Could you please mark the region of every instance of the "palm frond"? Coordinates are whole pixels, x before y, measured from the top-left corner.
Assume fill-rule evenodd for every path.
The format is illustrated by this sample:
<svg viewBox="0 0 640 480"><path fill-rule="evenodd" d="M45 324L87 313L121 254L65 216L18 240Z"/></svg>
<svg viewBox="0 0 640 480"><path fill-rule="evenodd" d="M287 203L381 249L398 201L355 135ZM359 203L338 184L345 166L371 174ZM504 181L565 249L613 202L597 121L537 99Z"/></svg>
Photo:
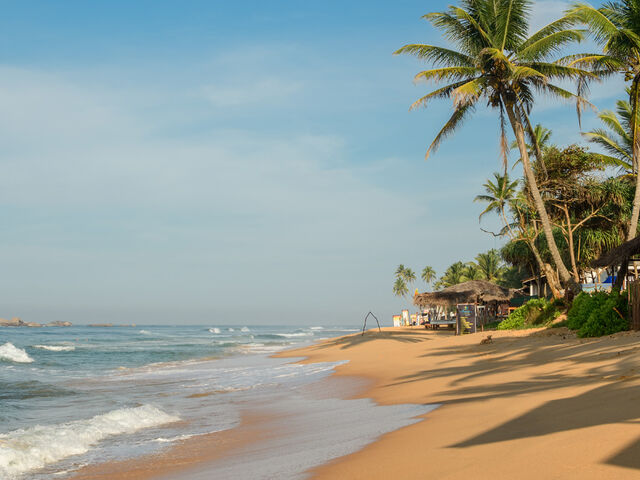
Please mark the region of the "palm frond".
<svg viewBox="0 0 640 480"><path fill-rule="evenodd" d="M471 103L455 109L453 114L436 136L429 147L425 155L425 160L427 160L431 153L436 151L442 141L448 136L454 133L454 132L475 108L475 104Z"/></svg>

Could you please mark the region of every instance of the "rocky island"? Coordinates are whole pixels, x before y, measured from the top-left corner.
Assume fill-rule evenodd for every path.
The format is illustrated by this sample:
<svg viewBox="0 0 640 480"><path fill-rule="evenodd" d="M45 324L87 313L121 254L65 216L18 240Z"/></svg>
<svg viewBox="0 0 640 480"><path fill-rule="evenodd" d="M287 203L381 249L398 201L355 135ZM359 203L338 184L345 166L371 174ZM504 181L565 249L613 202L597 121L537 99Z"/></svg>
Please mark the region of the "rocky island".
<svg viewBox="0 0 640 480"><path fill-rule="evenodd" d="M10 320L1 318L0 319L0 327L67 327L72 326L72 323L67 321L53 321L46 324L42 324L35 322L23 322L19 317L15 317Z"/></svg>

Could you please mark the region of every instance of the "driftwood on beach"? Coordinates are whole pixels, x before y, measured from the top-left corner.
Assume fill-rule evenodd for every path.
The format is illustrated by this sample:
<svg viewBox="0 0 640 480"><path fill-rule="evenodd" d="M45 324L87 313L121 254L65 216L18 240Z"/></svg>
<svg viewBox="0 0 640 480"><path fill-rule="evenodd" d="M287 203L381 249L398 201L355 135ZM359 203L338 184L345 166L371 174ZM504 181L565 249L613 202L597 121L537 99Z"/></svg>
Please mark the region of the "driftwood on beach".
<svg viewBox="0 0 640 480"><path fill-rule="evenodd" d="M414 300L415 305L420 307L433 306L447 306L461 303L500 302L507 302L517 295L518 290L506 288L484 280L472 280L451 286L436 292L428 292L415 295Z"/></svg>

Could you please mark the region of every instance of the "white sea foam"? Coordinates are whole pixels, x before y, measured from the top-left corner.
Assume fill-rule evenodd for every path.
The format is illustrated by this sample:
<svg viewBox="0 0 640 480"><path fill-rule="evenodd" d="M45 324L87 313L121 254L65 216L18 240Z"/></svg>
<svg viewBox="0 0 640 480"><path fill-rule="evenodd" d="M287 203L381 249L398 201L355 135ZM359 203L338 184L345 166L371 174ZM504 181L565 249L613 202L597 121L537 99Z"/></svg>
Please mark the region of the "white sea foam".
<svg viewBox="0 0 640 480"><path fill-rule="evenodd" d="M245 333L250 331L250 329L249 328L245 326L246 327L242 327L240 331Z"/></svg>
<svg viewBox="0 0 640 480"><path fill-rule="evenodd" d="M0 434L0 478L14 477L23 473L35 470L73 455L83 454L100 441L108 437L124 434L130 434L142 429L162 425L180 420L179 418L168 414L150 405L144 405L139 407L114 410L90 419L74 421L62 424L42 426L38 425L30 428L17 430L4 434Z"/></svg>
<svg viewBox="0 0 640 480"><path fill-rule="evenodd" d="M75 350L75 346L71 346L51 345L33 345L33 348L41 349L45 350L54 351L73 351Z"/></svg>
<svg viewBox="0 0 640 480"><path fill-rule="evenodd" d="M309 336L313 335L312 333L308 332L299 332L297 333L282 333L276 334L276 335L288 338Z"/></svg>
<svg viewBox="0 0 640 480"><path fill-rule="evenodd" d="M0 360L5 360L20 363L30 363L34 361L27 353L25 350L15 347L12 343L8 342L0 346Z"/></svg>
<svg viewBox="0 0 640 480"><path fill-rule="evenodd" d="M325 328L321 326L313 326L315 327L310 327L311 330L322 330Z"/></svg>
<svg viewBox="0 0 640 480"><path fill-rule="evenodd" d="M221 333L219 328L215 327L211 328L209 328L209 331L210 333L219 334Z"/></svg>
<svg viewBox="0 0 640 480"><path fill-rule="evenodd" d="M228 328L228 331L231 332L236 331L232 328Z"/></svg>
<svg viewBox="0 0 640 480"><path fill-rule="evenodd" d="M139 333L145 335L150 335L151 333L150 331L144 330L140 330Z"/></svg>

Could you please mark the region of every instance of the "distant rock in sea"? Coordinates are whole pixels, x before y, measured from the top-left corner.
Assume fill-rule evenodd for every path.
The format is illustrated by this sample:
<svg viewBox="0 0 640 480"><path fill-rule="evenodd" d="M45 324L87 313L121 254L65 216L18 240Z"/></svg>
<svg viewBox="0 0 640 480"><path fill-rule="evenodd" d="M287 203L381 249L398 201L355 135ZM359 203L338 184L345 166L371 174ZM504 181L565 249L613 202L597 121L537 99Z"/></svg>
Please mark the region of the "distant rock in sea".
<svg viewBox="0 0 640 480"><path fill-rule="evenodd" d="M43 325L39 323L35 322L27 322L23 324L23 326L30 327L42 327Z"/></svg>
<svg viewBox="0 0 640 480"><path fill-rule="evenodd" d="M47 323L46 326L57 327L67 327L72 326L72 323L67 321L54 321Z"/></svg>
<svg viewBox="0 0 640 480"><path fill-rule="evenodd" d="M0 318L0 326L23 326L24 324L20 318L16 317L15 317L10 320Z"/></svg>
<svg viewBox="0 0 640 480"><path fill-rule="evenodd" d="M92 327L111 327L115 326L111 323L98 323L96 324L90 324L87 326Z"/></svg>

